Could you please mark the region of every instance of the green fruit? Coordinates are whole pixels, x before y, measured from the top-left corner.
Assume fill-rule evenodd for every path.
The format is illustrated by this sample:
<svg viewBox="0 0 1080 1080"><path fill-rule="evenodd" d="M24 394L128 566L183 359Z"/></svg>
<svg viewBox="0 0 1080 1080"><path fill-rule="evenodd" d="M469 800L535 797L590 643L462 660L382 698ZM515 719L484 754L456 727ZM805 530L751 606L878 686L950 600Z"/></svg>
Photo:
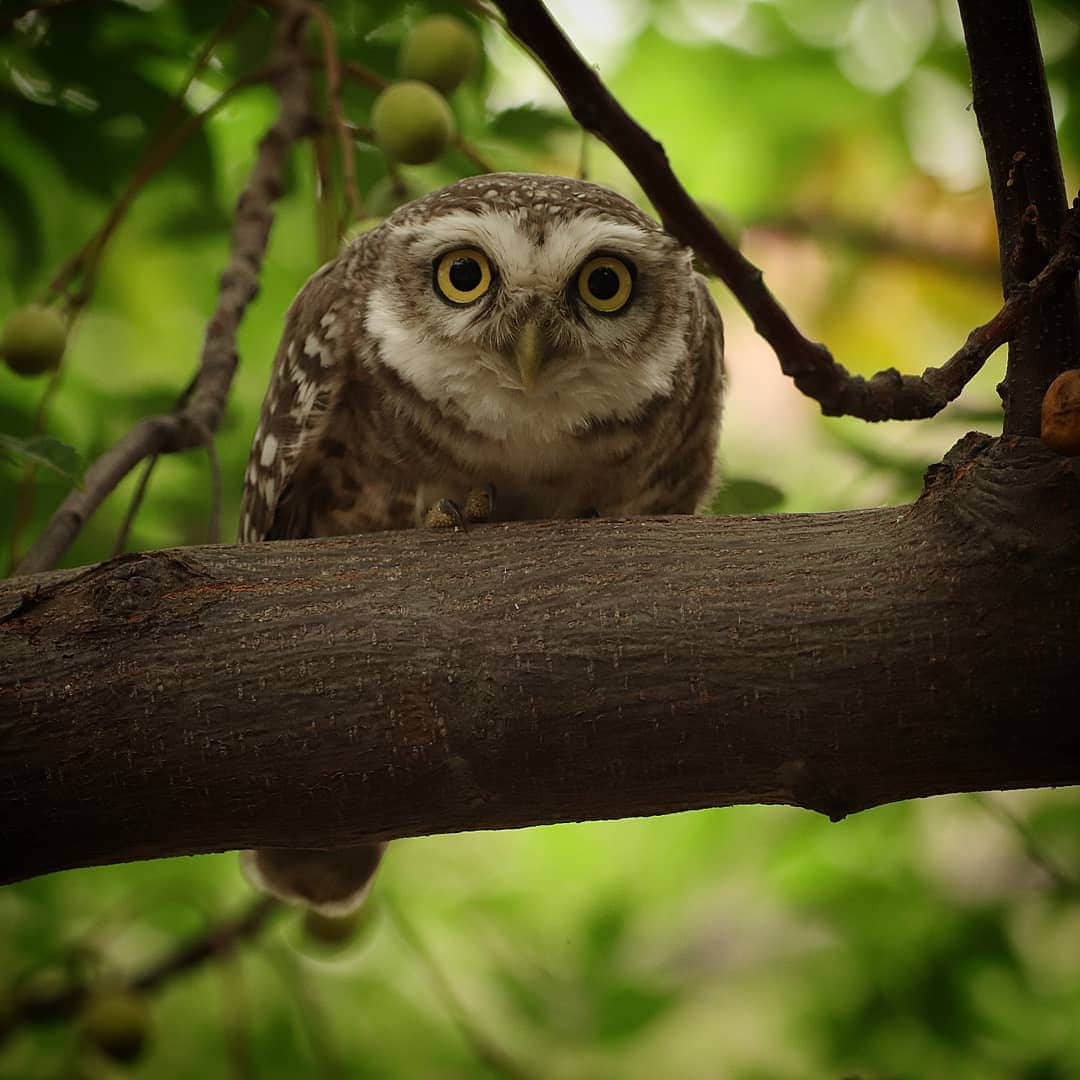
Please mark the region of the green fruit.
<svg viewBox="0 0 1080 1080"><path fill-rule="evenodd" d="M55 309L36 304L31 304L10 314L0 334L0 352L10 369L20 375L31 376L53 370L59 365L66 344L67 324L63 316Z"/></svg>
<svg viewBox="0 0 1080 1080"><path fill-rule="evenodd" d="M117 1062L130 1063L140 1058L150 1033L151 1019L149 1006L143 997L133 992L116 990L98 993L90 999L83 1010L80 1024L84 1037L104 1054Z"/></svg>
<svg viewBox="0 0 1080 1080"><path fill-rule="evenodd" d="M455 128L453 115L444 97L429 85L418 81L403 81L391 85L380 94L373 106L371 117L377 141L389 157L407 164L425 164L434 161L443 153L454 134Z"/></svg>
<svg viewBox="0 0 1080 1080"><path fill-rule="evenodd" d="M451 15L435 15L421 21L407 37L402 50L400 68L405 78L421 80L448 94L458 87L476 67L480 56L480 46L476 34L468 25Z"/></svg>

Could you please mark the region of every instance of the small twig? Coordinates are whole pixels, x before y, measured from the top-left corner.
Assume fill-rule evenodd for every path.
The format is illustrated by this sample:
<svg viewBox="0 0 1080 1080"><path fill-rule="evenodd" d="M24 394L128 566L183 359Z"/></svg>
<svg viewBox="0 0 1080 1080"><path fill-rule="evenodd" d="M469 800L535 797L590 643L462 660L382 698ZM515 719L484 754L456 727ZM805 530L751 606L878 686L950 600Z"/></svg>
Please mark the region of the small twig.
<svg viewBox="0 0 1080 1080"><path fill-rule="evenodd" d="M337 254L341 240L340 222L335 203L333 181L330 166L330 154L326 132L321 130L314 133L311 140L313 169L315 174L315 204L314 211L317 264L322 265Z"/></svg>
<svg viewBox="0 0 1080 1080"><path fill-rule="evenodd" d="M995 349L1011 337L1020 321L1043 295L1056 286L1057 278L1076 272L1078 248L1074 239L1062 247L1063 260L1050 260L1053 271L1049 279L1040 274L1030 291L1011 298L991 321L971 332L965 345L939 369L929 368L920 376L903 375L891 368L866 379L848 372L823 345L806 338L764 283L762 271L743 256L704 214L676 177L661 145L628 115L599 77L574 48L539 0L494 0L506 16L508 29L547 70L579 124L606 143L632 172L671 233L696 252L726 284L778 356L782 371L793 379L800 391L818 401L825 415L849 415L872 421L888 419L921 419L934 415L955 398Z"/></svg>
<svg viewBox="0 0 1080 1080"><path fill-rule="evenodd" d="M1034 835L1029 825L1002 802L983 793L974 793L972 797L984 810L996 818L1011 831L1015 834L1023 846L1028 857L1041 868L1060 890L1072 896L1080 896L1080 879L1048 852Z"/></svg>
<svg viewBox="0 0 1080 1080"><path fill-rule="evenodd" d="M389 81L372 70L352 61L343 60L341 66L344 73L355 81L377 91L384 89L389 85Z"/></svg>
<svg viewBox="0 0 1080 1080"><path fill-rule="evenodd" d="M491 173L499 170L470 142L459 134L454 137L453 145L483 173Z"/></svg>
<svg viewBox="0 0 1080 1080"><path fill-rule="evenodd" d="M360 196L355 167L355 154L346 126L346 120L342 103L342 78L341 61L331 19L322 4L312 3L308 9L318 22L323 41L324 63L326 75L328 101L337 136L339 151L342 163L343 185L352 220L346 224L361 220L364 216L362 201Z"/></svg>
<svg viewBox="0 0 1080 1080"><path fill-rule="evenodd" d="M321 1000L302 966L294 955L279 948L265 948L261 952L281 978L288 991L294 996L319 1074L328 1080L344 1080L346 1072Z"/></svg>
<svg viewBox="0 0 1080 1080"><path fill-rule="evenodd" d="M248 1034L250 1024L246 983L242 958L233 951L228 954L219 956L217 965L221 978L223 1023L227 1056L235 1080L255 1080L257 1075Z"/></svg>
<svg viewBox="0 0 1080 1080"><path fill-rule="evenodd" d="M584 180L588 179L588 165L587 161L589 140L589 131L582 127L577 175L579 179Z"/></svg>
<svg viewBox="0 0 1080 1080"><path fill-rule="evenodd" d="M28 461L23 468L16 496L16 507L10 540L10 552L9 573L13 572L18 562L23 535L33 515L34 497L34 483L37 473L37 464ZM39 400L31 428L31 435L38 435L44 432L47 425L50 404L59 387L62 369L58 368L51 374Z"/></svg>
<svg viewBox="0 0 1080 1080"><path fill-rule="evenodd" d="M155 454L147 459L126 513L112 550L112 558L125 553L131 528L145 498L150 478L159 460L159 455Z"/></svg>
<svg viewBox="0 0 1080 1080"><path fill-rule="evenodd" d="M158 961L122 981L119 985L138 993L154 992L173 978L202 964L211 959L229 954L244 942L257 936L274 913L282 908L281 902L269 897L259 897L241 915L225 919L198 936L177 947ZM14 1014L7 1023L9 1029L23 1023L51 1021L72 1015L79 1010L94 988L91 983L80 983L66 988L51 997L16 1000Z"/></svg>
<svg viewBox="0 0 1080 1080"><path fill-rule="evenodd" d="M214 544L220 543L221 532L222 478L219 457L214 433L207 429L204 443L207 453L210 471L211 487L211 505L209 525L209 543Z"/></svg>
<svg viewBox="0 0 1080 1080"><path fill-rule="evenodd" d="M275 58L269 67L282 104L277 119L260 141L255 163L237 203L233 224L230 262L221 276L216 308L208 323L199 368L184 407L178 412L144 419L87 470L83 488L68 495L16 571L30 574L53 567L90 516L129 471L148 456L188 449L205 443L205 433L218 429L237 364L236 335L241 319L258 290L259 276L273 220L273 203L280 193L285 159L292 144L311 131L308 75L302 38L307 6L286 6L281 14Z"/></svg>
<svg viewBox="0 0 1080 1080"><path fill-rule="evenodd" d="M65 291L77 275L83 278L81 290L68 299L68 314L70 318L90 299L98 267L108 242L143 188L172 158L185 142L239 90L269 77L269 71L265 69L243 76L224 91L208 108L190 117L178 127L172 126L182 109L184 99L191 84L207 64L216 46L239 26L250 10L245 0L238 0L223 22L205 44L181 86L174 95L145 148L126 187L110 209L103 223L84 245L63 263L50 282L42 299L46 300Z"/></svg>
<svg viewBox="0 0 1080 1080"><path fill-rule="evenodd" d="M530 1078L534 1074L525 1068L496 1043L474 1023L448 977L413 925L396 902L385 898L385 906L400 935L425 966L438 993L451 1017L479 1060L503 1075L518 1078Z"/></svg>
<svg viewBox="0 0 1080 1080"><path fill-rule="evenodd" d="M461 0L462 5L475 14L500 26L505 27L505 21L500 12L494 9L482 0Z"/></svg>

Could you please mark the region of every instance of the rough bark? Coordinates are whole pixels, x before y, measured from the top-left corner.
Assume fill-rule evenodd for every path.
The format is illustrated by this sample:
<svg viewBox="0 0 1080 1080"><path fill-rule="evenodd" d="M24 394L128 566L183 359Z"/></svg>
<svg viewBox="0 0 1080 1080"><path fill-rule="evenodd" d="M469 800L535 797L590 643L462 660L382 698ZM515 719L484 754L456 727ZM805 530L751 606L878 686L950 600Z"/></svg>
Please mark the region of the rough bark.
<svg viewBox="0 0 1080 1080"><path fill-rule="evenodd" d="M1037 441L970 437L929 473L927 493L913 506L837 514L512 524L447 535L414 532L152 553L0 584L0 800L3 881L79 865L254 846L320 846L430 833L655 813L742 802L798 804L836 816L892 800L944 792L1080 782L1080 459L1059 458Z"/></svg>
<svg viewBox="0 0 1080 1080"><path fill-rule="evenodd" d="M1067 218L1068 206L1047 81L1030 0L1010 0L989 4L976 0L960 0L959 5L971 67L974 106L986 155L997 222L1003 291L1006 299L1023 293L1026 286L1045 266L1056 248ZM1044 299L1023 318L1010 340L1006 377L999 388L1005 408L1004 429L1005 435L1038 435L1040 428L1041 403L1047 387L1058 374L1080 362L1080 307L1074 273L1057 281Z"/></svg>

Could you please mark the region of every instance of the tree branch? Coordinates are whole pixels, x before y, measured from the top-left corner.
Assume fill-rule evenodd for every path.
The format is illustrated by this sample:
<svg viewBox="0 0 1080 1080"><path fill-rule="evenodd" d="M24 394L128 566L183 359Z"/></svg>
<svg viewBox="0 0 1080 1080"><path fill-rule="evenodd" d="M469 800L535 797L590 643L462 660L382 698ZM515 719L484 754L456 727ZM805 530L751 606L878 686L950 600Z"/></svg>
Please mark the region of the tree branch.
<svg viewBox="0 0 1080 1080"><path fill-rule="evenodd" d="M762 272L729 243L685 190L672 170L662 146L627 114L598 76L574 48L539 0L494 0L505 16L508 28L546 69L578 122L607 144L627 165L655 207L668 231L696 251L725 283L753 321L756 330L774 348L782 369L803 393L818 401L825 415L850 415L872 421L888 419L920 419L934 415L955 398L992 352L1015 332L1015 321L1031 309L1030 299L1004 319L1004 311L969 336L968 343L941 368L927 368L922 376L902 375L893 368L879 372L867 380L849 373L822 344L806 339L764 283ZM1062 274L1076 273L1072 260L1057 267Z"/></svg>
<svg viewBox="0 0 1080 1080"><path fill-rule="evenodd" d="M4 823L0 881L81 865L245 847L344 845L411 835L658 813L743 802L795 804L839 816L885 802L941 792L1080 783L1080 745L1074 723L1080 643L1080 459L1061 457L1035 439L992 440L972 435L928 474L928 490L916 505L839 514L514 523L443 536L421 530L126 556L89 569L0 584L0 818Z"/></svg>
<svg viewBox="0 0 1080 1080"><path fill-rule="evenodd" d="M1007 299L1042 270L1055 250L1067 215L1066 193L1046 77L1030 0L1001 0L989 5L978 0L960 0L959 5L971 67L974 104L987 159L998 231L1003 292ZM1080 349L1080 311L1075 276L1057 282L1042 301L1027 314L1011 337L1006 377L1000 389L1005 409L1004 434L1038 435L1042 400L1048 386L1059 373L1076 365Z"/></svg>
<svg viewBox="0 0 1080 1080"><path fill-rule="evenodd" d="M236 333L245 310L258 291L258 279L273 219L272 205L280 193L284 163L291 145L310 131L311 123L308 76L303 38L305 8L287 7L282 13L271 77L282 101L278 118L260 141L255 163L234 214L230 262L221 276L217 307L208 322L199 369L183 407L174 413L145 419L87 470L83 488L70 492L17 569L20 574L34 573L54 566L93 512L124 477L145 457L202 446L219 425L237 364Z"/></svg>
<svg viewBox="0 0 1080 1080"><path fill-rule="evenodd" d="M259 897L240 915L224 919L201 934L179 945L155 962L121 981L118 986L139 993L154 992L173 978L212 959L226 956L245 942L258 936L275 913L282 909L280 902L270 897ZM73 1015L81 1008L94 989L93 983L77 983L49 996L16 999L13 1016L6 1019L5 1031L24 1023L52 1021Z"/></svg>

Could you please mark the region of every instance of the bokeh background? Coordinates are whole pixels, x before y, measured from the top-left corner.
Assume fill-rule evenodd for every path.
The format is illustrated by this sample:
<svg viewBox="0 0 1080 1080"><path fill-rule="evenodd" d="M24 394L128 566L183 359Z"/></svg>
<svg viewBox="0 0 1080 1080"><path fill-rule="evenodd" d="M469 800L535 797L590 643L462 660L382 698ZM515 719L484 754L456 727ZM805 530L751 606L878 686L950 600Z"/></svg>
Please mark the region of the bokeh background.
<svg viewBox="0 0 1080 1080"><path fill-rule="evenodd" d="M168 980L148 997L153 1026L144 1054L123 1067L89 1047L77 1019L13 1027L0 1046L0 1077L469 1077L501 1074L569 1078L1074 1078L1080 1076L1080 797L1068 791L952 796L884 807L835 824L796 808L738 807L648 819L410 840L393 844L364 923L343 947L320 946L286 910L252 942ZM554 13L633 115L661 139L688 190L724 216L800 324L856 372L941 363L1000 304L994 223L957 14L950 0L551 0ZM82 1L12 22L19 5L4 0L0 27L0 316L42 294L56 268L99 227L225 6L205 0ZM277 101L266 86L236 94L145 188L109 244L57 379L24 379L0 368L0 433L19 438L40 429L91 461L145 414L169 409L192 374L226 254L231 209ZM721 286L715 286L728 325L730 382L721 458L728 481L711 511L824 511L910 501L925 469L968 429L998 432L1002 352L945 415L919 425L826 419L792 387ZM14 996L51 993L68 982L121 980L253 902L233 854L72 871L0 890L0 1028ZM452 149L437 164L390 173L379 149L359 140L356 165L369 216L479 168L588 174L647 205L629 172L597 141L583 139L537 65L490 23L454 4L329 0L343 56L391 78L408 29L430 11L456 11L483 35L484 63L450 100L471 154ZM326 209L341 193L318 194L311 145L296 150L257 298L240 331L241 366L219 441L225 540L233 539L245 460L287 303L326 253ZM163 459L128 538L128 550L203 543L210 537L211 479L205 452ZM1080 146L1080 4L1042 0L1036 6L1069 183L1075 187ZM6 563L25 550L71 485L59 471L0 458L0 530ZM272 19L253 9L186 92L184 112L196 112L265 58ZM111 554L135 485L131 476L84 529L64 565L90 564ZM374 92L350 81L344 98L349 119L365 128Z"/></svg>

